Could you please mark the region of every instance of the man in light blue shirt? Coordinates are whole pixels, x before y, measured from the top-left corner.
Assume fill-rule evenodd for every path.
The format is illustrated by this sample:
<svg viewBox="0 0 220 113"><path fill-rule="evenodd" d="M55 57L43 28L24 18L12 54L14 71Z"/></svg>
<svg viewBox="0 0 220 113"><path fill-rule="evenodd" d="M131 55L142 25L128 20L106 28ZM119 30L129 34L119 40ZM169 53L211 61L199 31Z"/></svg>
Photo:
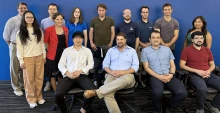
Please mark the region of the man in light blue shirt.
<svg viewBox="0 0 220 113"><path fill-rule="evenodd" d="M168 107L166 109L166 113L170 113L170 110L177 107L182 101L184 101L187 95L187 92L185 88L178 79L174 77L174 74L176 70L174 62L174 57L169 47L164 46L160 45L160 44L162 40L160 36L160 32L156 30L155 30L151 32L151 37L149 38L151 45L143 49L141 53L141 62L143 62L144 70L151 76L148 76L149 83L152 90L152 98L154 109L154 113L160 113L161 109L161 102L163 95L163 91L165 86L171 91L173 95L168 103Z"/></svg>
<svg viewBox="0 0 220 113"><path fill-rule="evenodd" d="M98 96L100 99L103 98L110 113L121 113L121 112L114 97L115 92L121 89L132 88L135 84L134 73L138 71L139 65L138 57L136 51L132 48L126 45L126 34L121 32L116 37L117 46L113 47L109 49L103 62L103 68L107 73L105 76L105 81L103 86L96 90L86 90L84 93L85 98L90 98L96 96Z"/></svg>
<svg viewBox="0 0 220 113"><path fill-rule="evenodd" d="M19 64L20 64L16 54L17 53L16 42L16 36L17 32L20 28L21 20L22 17L24 12L28 10L27 5L26 3L22 2L20 2L17 7L18 15L11 18L7 21L3 32L3 37L5 41L8 45L9 46L10 60L10 71L11 83L13 90L14 88L14 93L18 96L24 95L23 94L22 90L21 92L21 87L23 87L23 76L22 69L21 69Z"/></svg>

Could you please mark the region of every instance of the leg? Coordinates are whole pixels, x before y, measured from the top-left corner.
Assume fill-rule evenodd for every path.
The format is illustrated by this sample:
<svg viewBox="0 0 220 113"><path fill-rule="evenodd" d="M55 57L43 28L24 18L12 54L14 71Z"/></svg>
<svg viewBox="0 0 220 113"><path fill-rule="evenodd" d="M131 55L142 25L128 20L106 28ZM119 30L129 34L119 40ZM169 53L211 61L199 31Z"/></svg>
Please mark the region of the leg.
<svg viewBox="0 0 220 113"><path fill-rule="evenodd" d="M23 77L22 70L20 68L19 61L16 55L17 50L16 49L16 45L11 43L10 44L9 52L10 54L10 71L11 83L12 87L14 90L15 91L21 91L21 87L19 85L19 81L21 85L22 83L23 85Z"/></svg>
<svg viewBox="0 0 220 113"><path fill-rule="evenodd" d="M210 78L205 79L207 85L216 89L220 92L220 77L213 74L212 75L211 73ZM211 103L213 107L218 107L216 108L220 107L220 100L219 102L220 98L220 93L218 93L213 99Z"/></svg>
<svg viewBox="0 0 220 113"><path fill-rule="evenodd" d="M34 76L35 72L34 74L35 68L35 57L27 57L25 58L24 59L24 63L26 68L25 68L23 72L24 72L24 85L26 94L26 98L29 104L31 104L36 103L37 99L35 93L35 85Z"/></svg>
<svg viewBox="0 0 220 113"><path fill-rule="evenodd" d="M194 87L196 88L196 96L198 108L198 110L204 110L204 103L206 99L206 95L207 87L204 79L198 75L193 73L190 73L189 78L189 84L190 84Z"/></svg>
<svg viewBox="0 0 220 113"><path fill-rule="evenodd" d="M173 95L170 100L170 103L169 104L171 108L175 108L183 101L184 101L187 96L187 92L186 89L180 81L181 80L176 79L178 78L173 77L170 82L169 82L166 84L167 88L171 91Z"/></svg>
<svg viewBox="0 0 220 113"><path fill-rule="evenodd" d="M37 56L35 62L36 62L35 67L35 91L36 91L35 93L38 101L42 100L43 99L42 94L43 79L44 77L44 60L43 55L39 55L41 56Z"/></svg>
<svg viewBox="0 0 220 113"><path fill-rule="evenodd" d="M74 86L75 82L75 80L73 79L71 79L67 77L65 77L65 78L61 80L60 84L59 84L55 93L55 100L60 109L62 113L66 113L68 112L66 106L65 99L64 101L64 96L70 89L71 91L72 86Z"/></svg>
<svg viewBox="0 0 220 113"><path fill-rule="evenodd" d="M149 77L149 81L152 92L152 99L155 113L156 112L160 112L161 106L161 100L163 96L164 84L163 82L158 79L154 77Z"/></svg>
<svg viewBox="0 0 220 113"><path fill-rule="evenodd" d="M82 89L87 90L96 89L96 87L93 83L91 79L86 75L81 74L79 77L79 78L76 79L77 85L78 83L81 88L82 86ZM91 97L93 98L85 99L83 106L82 107L82 108L87 111L87 109L88 111L90 107L92 102L95 98L96 97Z"/></svg>
<svg viewBox="0 0 220 113"><path fill-rule="evenodd" d="M114 96L115 92L116 91L112 92L111 92L104 96L104 100L106 105L109 112L110 113L121 113L121 112L116 101Z"/></svg>

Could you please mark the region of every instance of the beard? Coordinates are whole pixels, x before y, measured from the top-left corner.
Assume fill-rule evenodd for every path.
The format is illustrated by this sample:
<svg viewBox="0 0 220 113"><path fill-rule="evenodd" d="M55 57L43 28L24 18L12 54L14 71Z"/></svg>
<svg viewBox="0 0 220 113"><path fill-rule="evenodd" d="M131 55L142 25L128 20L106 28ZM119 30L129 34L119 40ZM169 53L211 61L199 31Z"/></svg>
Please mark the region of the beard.
<svg viewBox="0 0 220 113"><path fill-rule="evenodd" d="M123 19L127 21L131 20L131 17L127 18L125 18Z"/></svg>
<svg viewBox="0 0 220 113"><path fill-rule="evenodd" d="M193 44L198 47L199 47L203 45L204 44L200 41L196 43Z"/></svg>

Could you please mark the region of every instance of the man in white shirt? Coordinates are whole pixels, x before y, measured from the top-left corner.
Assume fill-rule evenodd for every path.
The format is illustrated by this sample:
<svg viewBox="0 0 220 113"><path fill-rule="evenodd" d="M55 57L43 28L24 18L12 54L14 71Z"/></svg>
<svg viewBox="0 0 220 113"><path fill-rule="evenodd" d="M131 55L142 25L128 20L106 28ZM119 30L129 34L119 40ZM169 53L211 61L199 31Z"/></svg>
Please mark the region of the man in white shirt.
<svg viewBox="0 0 220 113"><path fill-rule="evenodd" d="M91 79L87 76L89 72L89 70L93 68L94 64L93 56L91 50L83 46L82 45L82 41L83 43L84 36L82 32L76 31L72 36L74 44L74 45L65 49L62 54L61 58L59 62L58 67L64 78L61 81L58 86L56 91L55 98L56 102L60 109L62 113L68 113L68 110L67 110L64 98L64 95L73 88L73 86L79 85L82 89L86 90L91 89L96 89L96 88ZM85 112L89 110L91 104L94 99L94 97L88 99L85 99L83 106L80 110L81 113L87 113Z"/></svg>

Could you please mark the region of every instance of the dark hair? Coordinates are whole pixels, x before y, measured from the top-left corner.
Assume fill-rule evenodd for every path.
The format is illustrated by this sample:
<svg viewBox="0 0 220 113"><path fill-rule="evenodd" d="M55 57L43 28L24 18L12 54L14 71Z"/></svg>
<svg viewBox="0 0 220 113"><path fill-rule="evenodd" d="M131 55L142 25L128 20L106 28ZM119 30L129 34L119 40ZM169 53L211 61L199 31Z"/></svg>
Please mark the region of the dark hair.
<svg viewBox="0 0 220 113"><path fill-rule="evenodd" d="M154 30L150 33L153 34L151 33L156 33L160 34L160 31L156 30ZM151 39L151 36L150 37Z"/></svg>
<svg viewBox="0 0 220 113"><path fill-rule="evenodd" d="M74 34L73 32L72 39L73 39L77 37L79 37L83 39L84 39L84 34L82 32L78 31L77 30Z"/></svg>
<svg viewBox="0 0 220 113"><path fill-rule="evenodd" d="M191 38L194 39L195 35L197 35L201 36L201 34L204 38L204 33L199 31L196 31L191 34Z"/></svg>
<svg viewBox="0 0 220 113"><path fill-rule="evenodd" d="M103 8L103 9L107 10L107 6L104 4L99 4L97 7L97 11L99 7Z"/></svg>
<svg viewBox="0 0 220 113"><path fill-rule="evenodd" d="M39 27L39 25L34 14L32 13L34 12L29 11L25 11L23 15L21 20L20 31L18 35L19 35L22 45L26 45L28 39L29 41L30 39L29 34L27 28L27 24L25 20L25 16L27 13L31 13L32 14L34 18L34 22L32 24L34 32L32 34L36 35L38 44L41 40L42 38L42 33Z"/></svg>
<svg viewBox="0 0 220 113"><path fill-rule="evenodd" d="M147 8L149 10L151 9L147 6L143 6L140 8L140 12L142 12L142 9Z"/></svg>
<svg viewBox="0 0 220 113"><path fill-rule="evenodd" d="M116 36L116 37L121 36L125 38L123 39L128 39L126 38L126 34L123 32L119 32Z"/></svg>
<svg viewBox="0 0 220 113"><path fill-rule="evenodd" d="M56 7L58 11L58 5L54 3L52 3L48 5L48 10L49 8L49 6L56 6Z"/></svg>
<svg viewBox="0 0 220 113"><path fill-rule="evenodd" d="M52 17L53 21L54 20L59 16L62 16L64 20L64 17L61 13L57 12L58 13L54 13Z"/></svg>
<svg viewBox="0 0 220 113"><path fill-rule="evenodd" d="M76 9L79 9L80 13L79 19L79 23L82 24L83 20L81 9L78 7L77 7L73 9L72 12L70 20L70 23L75 23L75 20L74 13Z"/></svg>
<svg viewBox="0 0 220 113"><path fill-rule="evenodd" d="M192 22L192 24L193 28L188 30L187 34L188 36L188 32L189 33L195 30L196 28L194 25L195 21L198 19L200 19L202 21L203 25L201 32L205 33L203 34L206 35L208 31L207 32L206 26L207 28L207 23L203 16L198 16L194 18Z"/></svg>
<svg viewBox="0 0 220 113"><path fill-rule="evenodd" d="M28 7L26 3L24 2L19 2L17 6L17 10L18 9L20 5L26 5L24 6Z"/></svg>
<svg viewBox="0 0 220 113"><path fill-rule="evenodd" d="M166 7L170 6L172 10L172 5L169 3L165 3L162 8L164 11L164 7Z"/></svg>

